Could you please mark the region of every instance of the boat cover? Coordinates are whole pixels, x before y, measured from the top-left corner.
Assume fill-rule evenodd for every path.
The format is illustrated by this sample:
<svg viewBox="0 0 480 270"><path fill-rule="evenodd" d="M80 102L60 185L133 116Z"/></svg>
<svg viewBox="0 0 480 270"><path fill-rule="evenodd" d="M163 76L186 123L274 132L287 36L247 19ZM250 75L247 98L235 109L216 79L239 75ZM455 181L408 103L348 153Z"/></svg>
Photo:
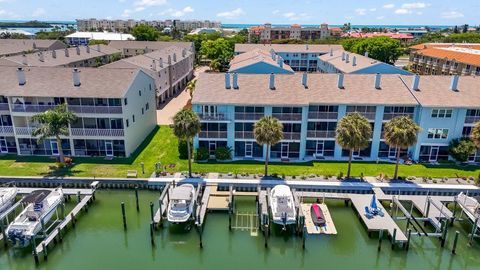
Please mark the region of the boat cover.
<svg viewBox="0 0 480 270"><path fill-rule="evenodd" d="M193 186L191 185L182 185L174 188L170 197L171 200L192 200L192 194Z"/></svg>

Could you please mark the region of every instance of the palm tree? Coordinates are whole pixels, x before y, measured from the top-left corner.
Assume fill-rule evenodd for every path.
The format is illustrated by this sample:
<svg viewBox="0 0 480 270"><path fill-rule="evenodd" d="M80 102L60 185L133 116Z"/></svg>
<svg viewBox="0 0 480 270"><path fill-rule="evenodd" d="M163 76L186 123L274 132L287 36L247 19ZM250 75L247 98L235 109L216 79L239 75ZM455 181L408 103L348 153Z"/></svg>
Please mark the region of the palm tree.
<svg viewBox="0 0 480 270"><path fill-rule="evenodd" d="M64 164L65 160L62 146L62 142L60 136L69 136L69 125L74 122L77 118L75 114L67 110L66 104L62 104L54 108L33 116L31 120L40 123L39 127L33 130L32 135L35 136L39 136L39 140L42 141L50 137L54 137L57 143L58 150L59 156L59 161Z"/></svg>
<svg viewBox="0 0 480 270"><path fill-rule="evenodd" d="M344 149L349 150L349 158L348 165L347 178L350 178L351 165L353 153L354 150L360 150L366 148L372 135L372 131L371 126L367 119L363 116L355 112L347 115L340 120L336 128L336 140L339 145Z"/></svg>
<svg viewBox="0 0 480 270"><path fill-rule="evenodd" d="M415 144L417 140L417 136L421 129L410 117L406 116L400 116L392 119L384 125L384 136L386 144L390 146L395 148L396 154L396 163L395 172L393 178L396 179L398 174L398 168L400 159L400 155L401 149L407 148Z"/></svg>
<svg viewBox="0 0 480 270"><path fill-rule="evenodd" d="M193 93L195 89L196 83L196 79L192 80L187 83L186 89L189 93L190 97L193 98Z"/></svg>
<svg viewBox="0 0 480 270"><path fill-rule="evenodd" d="M277 144L279 142L283 139L283 126L278 119L271 116L263 116L259 121L255 123L254 128L254 135L256 140L258 144L262 145L266 145L265 171L265 176L269 175L268 174L268 168L269 154L271 145Z"/></svg>
<svg viewBox="0 0 480 270"><path fill-rule="evenodd" d="M470 136L472 140L475 144L477 148L480 148L480 122L477 122L473 128Z"/></svg>
<svg viewBox="0 0 480 270"><path fill-rule="evenodd" d="M216 59L215 59L211 61L209 66L212 71L219 71L221 67L221 62Z"/></svg>
<svg viewBox="0 0 480 270"><path fill-rule="evenodd" d="M182 109L181 111L177 112L173 118L173 130L175 135L178 139L187 142L188 159L189 177L192 177L191 160L192 159L191 154L191 142L194 137L199 133L201 129L201 125L199 117L196 113L189 109Z"/></svg>

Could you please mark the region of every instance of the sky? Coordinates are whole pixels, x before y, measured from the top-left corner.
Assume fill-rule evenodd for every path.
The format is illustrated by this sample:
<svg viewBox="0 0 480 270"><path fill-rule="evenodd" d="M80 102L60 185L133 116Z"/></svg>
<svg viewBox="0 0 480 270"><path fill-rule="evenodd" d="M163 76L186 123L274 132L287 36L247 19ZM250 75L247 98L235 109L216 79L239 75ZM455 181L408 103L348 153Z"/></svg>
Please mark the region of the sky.
<svg viewBox="0 0 480 270"><path fill-rule="evenodd" d="M0 0L0 20L74 20L80 18L137 19L153 20L176 19L200 19L217 20L223 23L262 23L269 22L275 24L319 24L325 22L331 24L343 24L343 23L380 25L384 24L397 25L458 25L463 24L480 25L480 0L431 0L427 1L371 0L255 0Z"/></svg>

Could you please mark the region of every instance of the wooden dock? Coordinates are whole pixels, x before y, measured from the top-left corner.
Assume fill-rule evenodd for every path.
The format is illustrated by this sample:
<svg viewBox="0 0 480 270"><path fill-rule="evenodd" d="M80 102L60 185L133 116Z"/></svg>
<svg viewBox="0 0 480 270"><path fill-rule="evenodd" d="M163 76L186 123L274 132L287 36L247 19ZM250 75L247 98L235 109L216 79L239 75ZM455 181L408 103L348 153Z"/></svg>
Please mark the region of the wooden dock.
<svg viewBox="0 0 480 270"><path fill-rule="evenodd" d="M407 238L400 228L395 222L392 218L377 199L377 204L379 208L383 211L384 215L383 217L379 216L376 216L370 219L365 216L365 206L369 206L373 195L363 194L349 194L352 203L366 227L369 232L387 231L392 238L396 229L395 242L402 243L407 242Z"/></svg>
<svg viewBox="0 0 480 270"><path fill-rule="evenodd" d="M331 235L336 235L337 231L330 213L326 204L318 204L322 211L326 220L326 226L321 227L314 225L311 215L311 204L306 204L302 203L300 206L302 212L305 219L305 225L307 234L312 235L326 234Z"/></svg>
<svg viewBox="0 0 480 270"><path fill-rule="evenodd" d="M164 188L158 200L158 205L159 207L156 212L154 216L153 222L157 225L161 223L166 213L169 201L169 195L171 191L171 185L169 182Z"/></svg>
<svg viewBox="0 0 480 270"><path fill-rule="evenodd" d="M202 194L201 196L201 200L197 202L196 214L196 218L195 222L197 226L202 226L204 223L205 218L207 211L209 203L210 195L212 191L213 188L216 188L216 186L213 187L209 185L207 185L204 189Z"/></svg>

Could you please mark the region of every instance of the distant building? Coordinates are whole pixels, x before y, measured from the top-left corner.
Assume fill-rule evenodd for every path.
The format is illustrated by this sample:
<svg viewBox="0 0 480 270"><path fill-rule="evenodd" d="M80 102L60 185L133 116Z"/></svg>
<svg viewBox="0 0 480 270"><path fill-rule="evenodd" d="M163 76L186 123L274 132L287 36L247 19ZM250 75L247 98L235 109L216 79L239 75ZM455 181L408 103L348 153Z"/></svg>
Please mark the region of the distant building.
<svg viewBox="0 0 480 270"><path fill-rule="evenodd" d="M221 30L218 28L197 28L193 30L188 34L190 35L194 35L208 33L221 33Z"/></svg>
<svg viewBox="0 0 480 270"><path fill-rule="evenodd" d="M134 56L147 53L152 52L156 50L162 50L172 46L175 46L180 48L184 48L188 50L194 50L193 42L172 42L150 41L110 41L109 46L113 47L122 51L123 56L127 57Z"/></svg>
<svg viewBox="0 0 480 270"><path fill-rule="evenodd" d="M426 43L410 47L410 53L409 64L411 71L423 75L449 75L453 74L462 75L480 75L480 43L463 43L459 44L447 43Z"/></svg>
<svg viewBox="0 0 480 270"><path fill-rule="evenodd" d="M191 31L195 29L202 28L210 29L215 28L221 28L221 22L217 21L212 21L206 20L202 21L196 20L184 20L186 21L180 20L175 20L173 25L175 29L180 30L187 31Z"/></svg>
<svg viewBox="0 0 480 270"><path fill-rule="evenodd" d="M128 19L130 20L116 20L98 19L93 18L89 19L77 19L77 31L102 31L123 32L127 32L137 25L143 24L159 28L170 27L174 27L179 30L183 30L190 31L197 28L221 28L221 23L217 21L210 21L206 20L202 21L196 20L189 20L185 21L179 20L169 20L161 21L157 20L149 21Z"/></svg>
<svg viewBox="0 0 480 270"><path fill-rule="evenodd" d="M35 36L35 34L28 32L24 30L18 29L11 29L13 30L7 29L0 29L0 35L10 34L10 35L14 34L23 35L29 38L34 38Z"/></svg>
<svg viewBox="0 0 480 270"><path fill-rule="evenodd" d="M364 55L361 55L341 50L333 51L332 51L319 57L318 67L318 71L324 73L333 73L356 74L374 74L378 73L383 74L391 74L412 75L410 72L394 66L368 57L368 54Z"/></svg>
<svg viewBox="0 0 480 270"><path fill-rule="evenodd" d="M60 41L56 40L47 40L25 39L0 39L0 57L5 57L22 54L40 51L45 50L53 50L65 48L68 46L66 44Z"/></svg>
<svg viewBox="0 0 480 270"><path fill-rule="evenodd" d="M66 36L67 43L72 46L84 45L88 45L90 40L103 40L108 41L119 40L123 41L124 40L135 40L135 38L130 34L117 33L109 32L76 32Z"/></svg>
<svg viewBox="0 0 480 270"><path fill-rule="evenodd" d="M256 49L237 55L231 60L230 65L229 72L234 73L257 74L269 74L273 73L278 74L293 74L294 72L292 68L288 65L284 63L284 60L273 51L268 51L259 49Z"/></svg>
<svg viewBox="0 0 480 270"><path fill-rule="evenodd" d="M341 29L337 27L331 28L328 27L328 24L321 24L320 27L303 27L298 24L294 24L290 26L273 26L269 23L259 26L254 26L249 28L249 40L251 43L254 39L258 39L262 43L267 43L273 40L295 39L306 40L316 40L323 39L327 38L331 36L339 37L341 33Z"/></svg>

